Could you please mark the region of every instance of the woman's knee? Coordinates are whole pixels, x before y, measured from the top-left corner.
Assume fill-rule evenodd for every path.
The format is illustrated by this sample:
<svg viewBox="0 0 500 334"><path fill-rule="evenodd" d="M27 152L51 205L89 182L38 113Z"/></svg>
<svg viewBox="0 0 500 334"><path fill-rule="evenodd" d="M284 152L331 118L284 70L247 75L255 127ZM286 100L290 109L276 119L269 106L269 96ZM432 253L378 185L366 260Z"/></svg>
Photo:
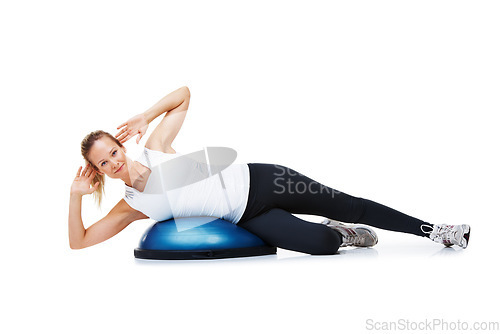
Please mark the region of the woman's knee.
<svg viewBox="0 0 500 334"><path fill-rule="evenodd" d="M314 255L332 255L337 253L341 243L341 238L338 233L325 225L318 224L314 232L309 231L309 235L305 235L300 238L294 238L294 240L289 240L281 246L282 248Z"/></svg>
<svg viewBox="0 0 500 334"><path fill-rule="evenodd" d="M326 226L322 225L322 227L325 227L324 231L315 238L315 243L311 247L311 248L307 253L314 255L332 255L337 253L341 243L341 238L339 234L330 228Z"/></svg>

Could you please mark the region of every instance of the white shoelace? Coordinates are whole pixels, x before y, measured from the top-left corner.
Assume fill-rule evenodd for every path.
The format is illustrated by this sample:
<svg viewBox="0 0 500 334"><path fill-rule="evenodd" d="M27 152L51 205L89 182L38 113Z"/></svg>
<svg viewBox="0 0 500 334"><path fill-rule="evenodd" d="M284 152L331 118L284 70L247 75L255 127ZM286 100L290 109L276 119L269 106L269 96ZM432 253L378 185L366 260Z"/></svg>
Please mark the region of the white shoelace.
<svg viewBox="0 0 500 334"><path fill-rule="evenodd" d="M420 227L421 231L426 234L431 234L433 230L433 227L431 225L427 225L423 224ZM424 231L424 227L426 227L430 229L430 231Z"/></svg>

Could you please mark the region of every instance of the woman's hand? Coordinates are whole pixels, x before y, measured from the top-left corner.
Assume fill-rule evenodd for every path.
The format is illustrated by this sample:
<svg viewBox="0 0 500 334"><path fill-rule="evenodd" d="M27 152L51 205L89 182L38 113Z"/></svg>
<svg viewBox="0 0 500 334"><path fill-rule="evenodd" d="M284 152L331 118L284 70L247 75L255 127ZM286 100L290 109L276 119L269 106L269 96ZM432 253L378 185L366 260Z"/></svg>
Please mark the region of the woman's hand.
<svg viewBox="0 0 500 334"><path fill-rule="evenodd" d="M88 163L81 174L82 168L80 165L77 173L75 178L71 186L71 195L78 195L82 196L86 194L90 194L94 192L97 188L99 182L96 182L92 188L91 184L96 174L96 170L91 167Z"/></svg>
<svg viewBox="0 0 500 334"><path fill-rule="evenodd" d="M134 136L138 135L136 142L138 144L140 140L145 134L149 125L147 120L144 114L140 114L133 117L126 122L117 127L117 129L121 129L115 136L122 144Z"/></svg>

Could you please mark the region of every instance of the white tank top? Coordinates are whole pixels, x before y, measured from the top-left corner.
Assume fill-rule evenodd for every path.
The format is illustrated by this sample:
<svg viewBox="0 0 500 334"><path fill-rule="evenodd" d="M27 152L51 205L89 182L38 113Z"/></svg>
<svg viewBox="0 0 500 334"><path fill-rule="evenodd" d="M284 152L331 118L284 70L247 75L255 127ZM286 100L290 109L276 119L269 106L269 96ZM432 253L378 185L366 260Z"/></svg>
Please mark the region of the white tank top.
<svg viewBox="0 0 500 334"><path fill-rule="evenodd" d="M124 200L134 209L143 213L152 219L159 221L182 217L202 216L217 217L237 224L246 209L250 185L250 177L248 164L232 164L220 172L221 178L218 173L200 181L170 190L165 190L158 181L165 175L159 175L159 168L153 168L162 163L183 155L179 152L170 154L145 148L143 152L137 161L152 171L148 178L146 187L142 193L134 188L125 185L125 193ZM201 166L195 163L181 173L194 175L202 173ZM177 179L175 175L168 175L173 180Z"/></svg>

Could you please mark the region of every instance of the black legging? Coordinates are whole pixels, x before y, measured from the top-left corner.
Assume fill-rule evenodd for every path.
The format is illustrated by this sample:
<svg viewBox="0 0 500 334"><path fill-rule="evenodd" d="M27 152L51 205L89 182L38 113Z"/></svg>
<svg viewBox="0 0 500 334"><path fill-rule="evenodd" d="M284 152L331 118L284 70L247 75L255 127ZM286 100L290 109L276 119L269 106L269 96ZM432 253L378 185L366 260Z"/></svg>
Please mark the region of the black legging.
<svg viewBox="0 0 500 334"><path fill-rule="evenodd" d="M419 227L423 224L430 224L370 200L352 196L321 184L291 169L281 165L254 163L250 163L250 191L246 210L237 225L246 229L258 236L268 244L285 249L318 255L323 254L335 254L341 243L341 235L326 225L306 221L292 215L291 213L317 215L344 222L360 223L387 230L409 233L421 236L426 236Z"/></svg>

